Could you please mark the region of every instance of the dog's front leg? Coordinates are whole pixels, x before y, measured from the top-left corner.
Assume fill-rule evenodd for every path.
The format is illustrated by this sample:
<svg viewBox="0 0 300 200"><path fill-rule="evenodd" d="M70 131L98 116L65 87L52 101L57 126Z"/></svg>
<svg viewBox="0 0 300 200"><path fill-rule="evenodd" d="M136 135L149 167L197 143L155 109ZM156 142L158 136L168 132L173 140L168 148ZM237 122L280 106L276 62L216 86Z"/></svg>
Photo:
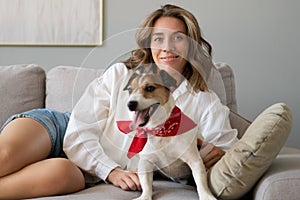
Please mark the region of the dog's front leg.
<svg viewBox="0 0 300 200"><path fill-rule="evenodd" d="M208 186L207 175L207 173L204 165L202 159L199 154L197 148L191 148L183 155L182 160L188 164L191 169L193 177L195 181L197 188L198 195L200 200L216 200Z"/></svg>
<svg viewBox="0 0 300 200"><path fill-rule="evenodd" d="M189 164L189 165L191 168L193 176L194 179L197 187L197 190L199 197L200 200L216 200L216 199L212 194L208 186L207 179L207 173L205 169L205 167L201 160L197 161L197 160Z"/></svg>
<svg viewBox="0 0 300 200"><path fill-rule="evenodd" d="M153 163L147 160L141 160L139 161L138 170L138 176L141 184L142 192L141 196L133 200L151 200L152 198L152 192L153 174Z"/></svg>

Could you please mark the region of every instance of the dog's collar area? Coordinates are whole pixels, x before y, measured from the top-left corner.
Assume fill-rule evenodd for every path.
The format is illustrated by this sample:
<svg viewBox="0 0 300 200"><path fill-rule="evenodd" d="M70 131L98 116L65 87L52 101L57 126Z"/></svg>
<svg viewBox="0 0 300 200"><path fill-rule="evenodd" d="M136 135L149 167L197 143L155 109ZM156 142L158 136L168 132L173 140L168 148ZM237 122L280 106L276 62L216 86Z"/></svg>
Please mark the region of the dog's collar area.
<svg viewBox="0 0 300 200"><path fill-rule="evenodd" d="M177 106L175 106L169 118L165 123L158 126L152 129L144 128L138 128L136 129L136 133L129 148L127 156L130 158L134 156L136 154L143 150L143 149L146 144L148 138L148 134L150 134L154 136L163 137L167 137L174 136L185 133L194 128L196 125L192 119L191 119L182 112L181 111ZM131 133L129 132L135 131L130 127L131 121L117 121L117 125L120 131L126 134Z"/></svg>

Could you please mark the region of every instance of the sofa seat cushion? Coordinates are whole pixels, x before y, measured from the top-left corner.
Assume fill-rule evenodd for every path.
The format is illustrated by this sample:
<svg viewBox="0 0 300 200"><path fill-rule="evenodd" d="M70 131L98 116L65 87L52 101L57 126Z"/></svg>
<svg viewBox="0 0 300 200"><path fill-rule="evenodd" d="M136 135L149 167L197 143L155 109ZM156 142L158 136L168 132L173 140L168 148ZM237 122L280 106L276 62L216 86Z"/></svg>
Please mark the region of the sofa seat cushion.
<svg viewBox="0 0 300 200"><path fill-rule="evenodd" d="M256 118L248 128L242 137L222 158L211 170L209 174L209 183L212 190L215 195L224 199L237 199L241 197L249 191L270 166L284 144L290 132L292 120L290 109L283 103L278 103L269 107Z"/></svg>
<svg viewBox="0 0 300 200"><path fill-rule="evenodd" d="M44 107L45 93L45 71L40 66L33 64L19 64L21 65L0 66L0 103L0 126L7 120L9 116L18 113L35 108L40 108Z"/></svg>
<svg viewBox="0 0 300 200"><path fill-rule="evenodd" d="M125 191L121 189L110 184L109 185L105 184L100 184L91 188L72 194L68 195L51 197L41 198L36 198L36 200L41 200L45 199L58 200L66 199L79 200L101 200L99 199L108 200L120 200L138 198L141 194L141 192L135 191ZM155 180L153 183L153 200L159 199L160 200L183 200L187 199L190 200L198 200L198 195L196 191L195 187L181 184L164 180Z"/></svg>

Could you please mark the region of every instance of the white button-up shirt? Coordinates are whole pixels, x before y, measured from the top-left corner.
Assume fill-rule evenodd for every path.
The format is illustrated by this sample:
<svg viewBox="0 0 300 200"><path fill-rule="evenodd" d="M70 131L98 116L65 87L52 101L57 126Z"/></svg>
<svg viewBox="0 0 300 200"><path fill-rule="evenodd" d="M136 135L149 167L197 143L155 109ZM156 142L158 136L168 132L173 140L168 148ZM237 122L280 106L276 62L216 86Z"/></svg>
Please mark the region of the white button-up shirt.
<svg viewBox="0 0 300 200"><path fill-rule="evenodd" d="M127 101L129 97L128 91L123 91L133 71L126 68L123 63L117 63L112 66L102 75L89 84L85 92L74 108L71 115L64 141L64 150L69 159L79 166L80 168L105 181L111 170L118 166L125 168L136 168L138 157L137 155L130 160L127 156L127 151L132 141L133 137L120 132L115 121L130 119L127 106ZM213 91L193 93L189 88L188 81L183 81L177 89L173 93L176 104L183 112L197 124L199 132L198 137L226 151L237 141L237 131L231 128L229 120L229 109L222 104L217 96Z"/></svg>

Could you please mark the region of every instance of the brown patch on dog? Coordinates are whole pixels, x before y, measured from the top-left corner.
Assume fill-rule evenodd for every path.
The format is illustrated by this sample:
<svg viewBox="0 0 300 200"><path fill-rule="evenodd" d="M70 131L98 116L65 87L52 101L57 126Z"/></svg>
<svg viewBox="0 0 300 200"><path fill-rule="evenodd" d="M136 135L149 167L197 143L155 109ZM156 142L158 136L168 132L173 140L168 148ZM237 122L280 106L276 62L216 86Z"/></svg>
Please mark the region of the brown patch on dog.
<svg viewBox="0 0 300 200"><path fill-rule="evenodd" d="M130 78L127 84L124 89L124 90L128 90L130 95L135 94L141 94L144 98L149 99L155 99L162 105L169 101L168 100L171 90L171 88L176 87L176 80L172 77L165 71L164 70L160 70L156 65L146 65L139 67L135 72Z"/></svg>
<svg viewBox="0 0 300 200"><path fill-rule="evenodd" d="M167 102L169 97L170 91L167 87L165 87L163 82L159 79L157 74L153 75L147 75L140 80L139 79L140 85L139 86L138 93L142 94L146 99L151 99L149 98L156 99L161 103L159 104L163 105Z"/></svg>

